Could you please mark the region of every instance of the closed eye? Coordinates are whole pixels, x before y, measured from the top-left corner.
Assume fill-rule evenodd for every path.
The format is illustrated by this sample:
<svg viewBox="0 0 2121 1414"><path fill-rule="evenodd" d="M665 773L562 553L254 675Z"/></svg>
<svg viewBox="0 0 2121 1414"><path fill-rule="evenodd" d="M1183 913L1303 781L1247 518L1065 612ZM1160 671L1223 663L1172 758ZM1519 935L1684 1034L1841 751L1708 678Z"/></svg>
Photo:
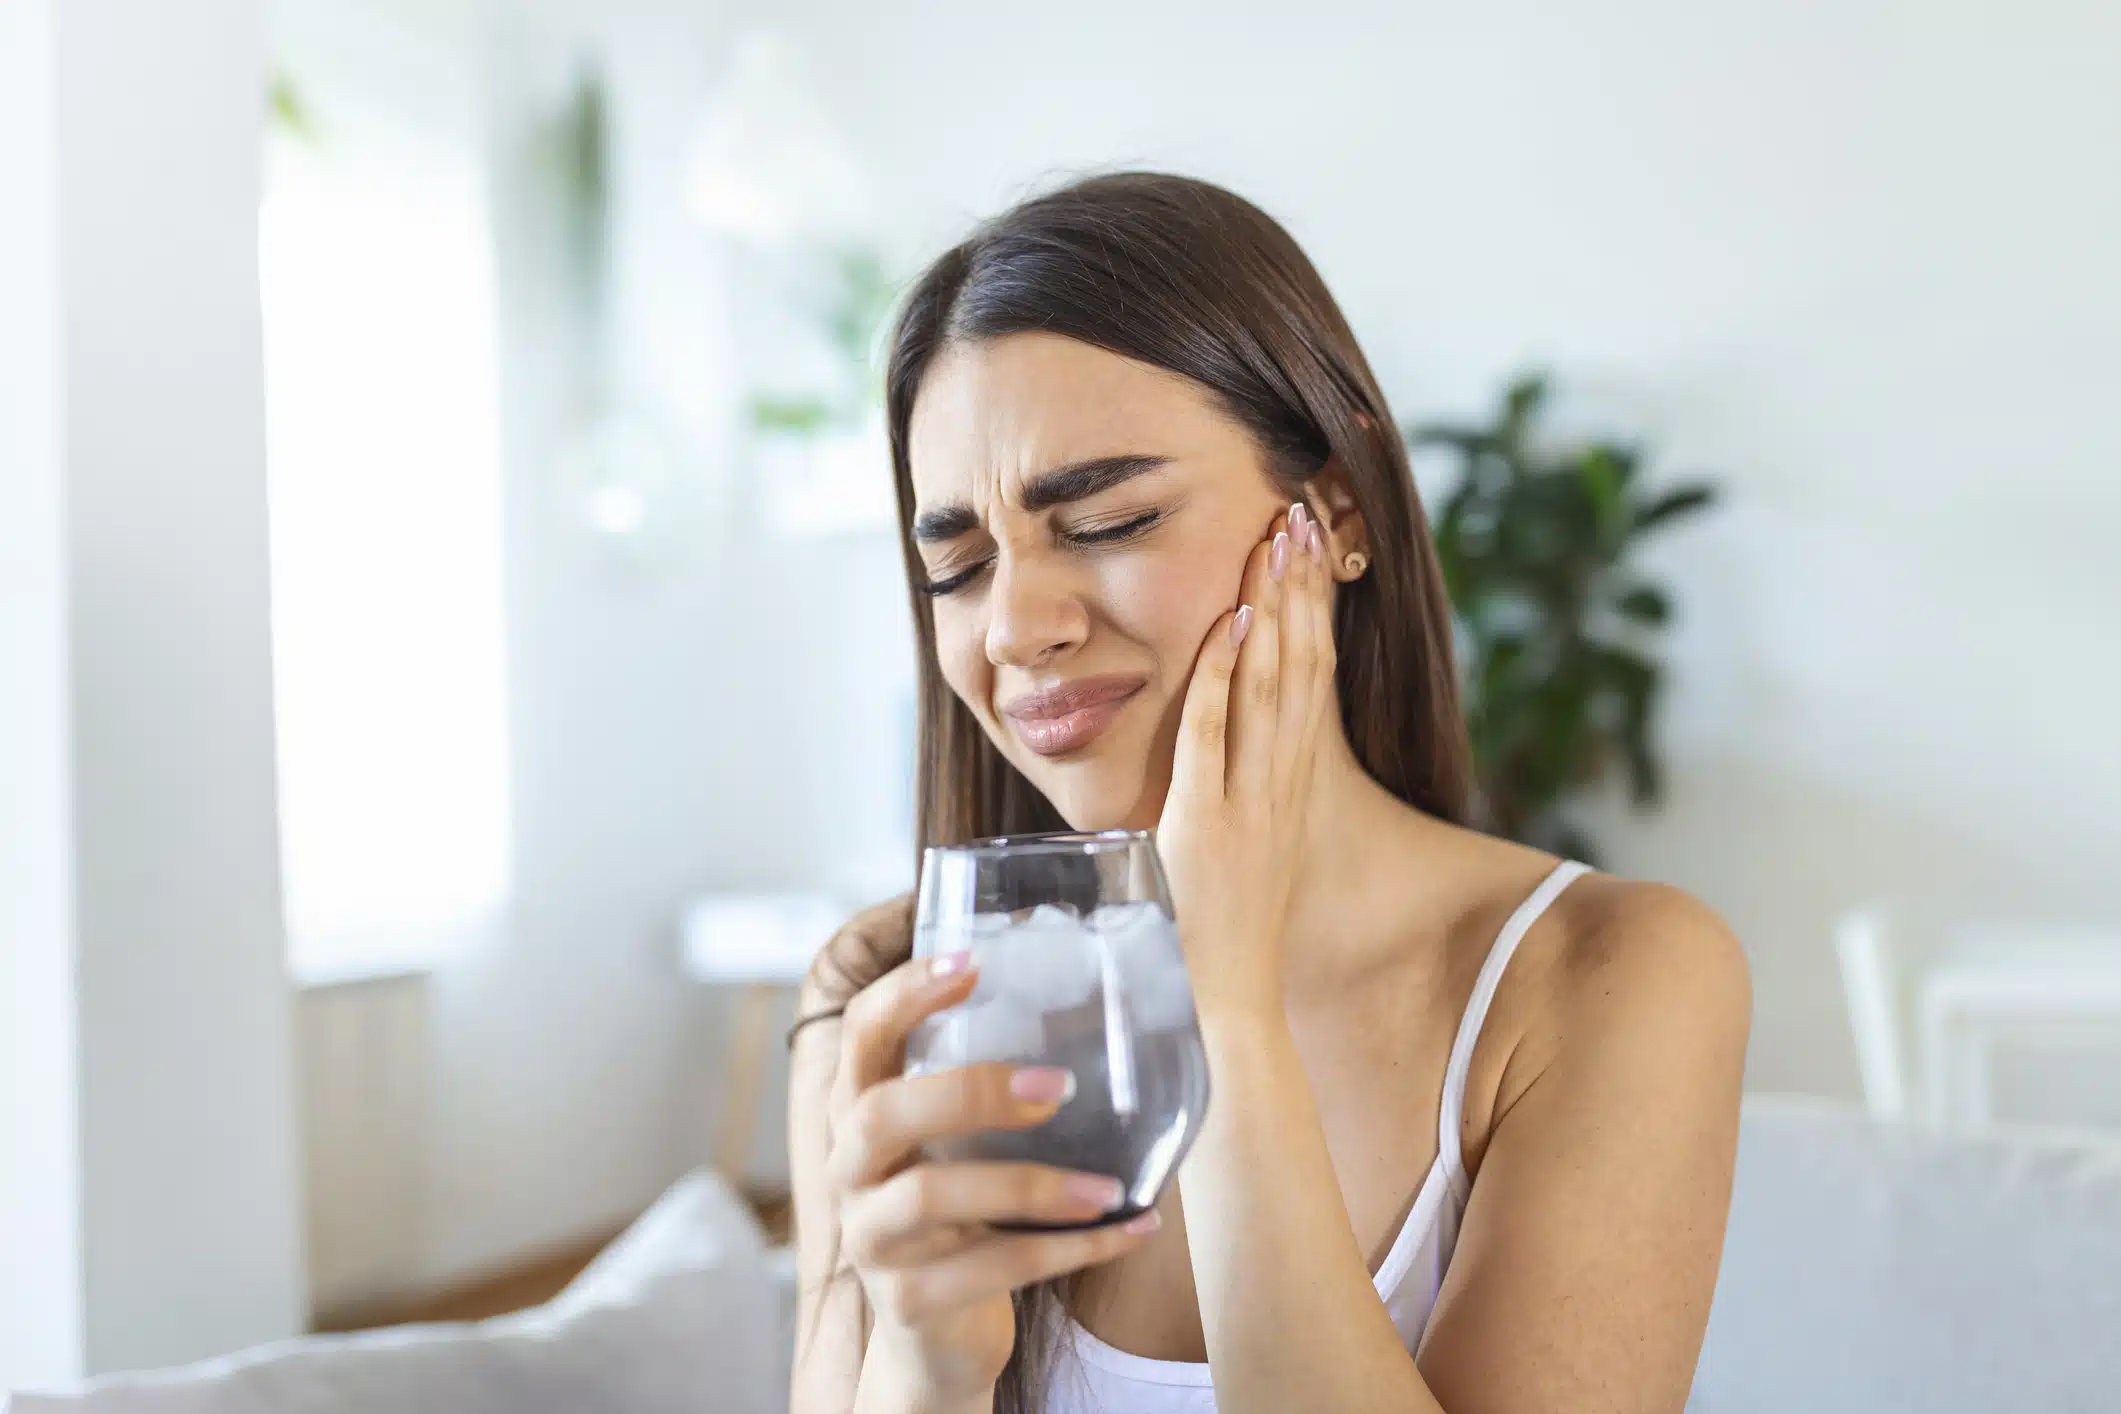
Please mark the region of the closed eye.
<svg viewBox="0 0 2121 1414"><path fill-rule="evenodd" d="M1166 511L1151 510L1114 525L1081 530L1063 531L1063 539L1079 547L1094 547L1122 543L1141 536L1165 518ZM930 597L939 598L954 594L974 583L991 565L991 560L985 560L942 579L917 585L918 592Z"/></svg>
<svg viewBox="0 0 2121 1414"><path fill-rule="evenodd" d="M991 561L981 562L941 580L930 581L916 586L919 593L932 597L943 597L954 593L968 586L987 569Z"/></svg>
<svg viewBox="0 0 2121 1414"><path fill-rule="evenodd" d="M1087 530L1068 531L1064 533L1066 540L1078 545L1099 545L1123 542L1143 534L1163 518L1163 512L1151 510L1119 524Z"/></svg>

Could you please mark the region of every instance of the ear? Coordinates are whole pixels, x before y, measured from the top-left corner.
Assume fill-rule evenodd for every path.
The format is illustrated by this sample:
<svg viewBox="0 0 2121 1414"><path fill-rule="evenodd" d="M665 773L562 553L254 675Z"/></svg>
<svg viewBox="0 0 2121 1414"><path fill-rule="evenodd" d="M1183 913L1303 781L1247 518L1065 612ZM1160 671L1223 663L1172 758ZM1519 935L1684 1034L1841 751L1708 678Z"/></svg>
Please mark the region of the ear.
<svg viewBox="0 0 2121 1414"><path fill-rule="evenodd" d="M1324 551L1328 568L1337 581L1347 582L1360 578L1366 571L1372 554L1366 524L1336 455L1330 458L1310 480L1306 489L1313 513L1325 538Z"/></svg>

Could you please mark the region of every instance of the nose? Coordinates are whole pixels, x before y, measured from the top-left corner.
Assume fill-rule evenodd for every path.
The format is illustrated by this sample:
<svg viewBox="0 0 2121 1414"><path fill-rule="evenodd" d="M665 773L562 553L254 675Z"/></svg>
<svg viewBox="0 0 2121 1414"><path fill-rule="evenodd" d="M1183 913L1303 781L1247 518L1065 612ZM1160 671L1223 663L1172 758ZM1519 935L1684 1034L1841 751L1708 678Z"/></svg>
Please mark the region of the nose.
<svg viewBox="0 0 2121 1414"><path fill-rule="evenodd" d="M992 665L1031 668L1041 666L1080 646L1087 634L1089 616L1065 568L1038 554L1022 554L1005 547L994 562L988 599L991 615L986 634L986 654Z"/></svg>

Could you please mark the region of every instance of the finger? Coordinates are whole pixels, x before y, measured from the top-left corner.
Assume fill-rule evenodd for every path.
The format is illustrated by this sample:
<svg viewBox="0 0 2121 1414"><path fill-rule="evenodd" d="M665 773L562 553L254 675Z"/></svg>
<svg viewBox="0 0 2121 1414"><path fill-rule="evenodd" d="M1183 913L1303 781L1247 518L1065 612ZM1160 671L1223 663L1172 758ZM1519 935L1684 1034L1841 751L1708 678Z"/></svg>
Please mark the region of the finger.
<svg viewBox="0 0 2121 1414"><path fill-rule="evenodd" d="M858 1255L851 1251L847 1261L856 1268L866 1270L919 1267L942 1260L991 1240L995 1231L985 1224L936 1224L908 1236L884 1241Z"/></svg>
<svg viewBox="0 0 2121 1414"><path fill-rule="evenodd" d="M1238 609L1224 614L1211 627L1200 648L1183 705L1173 765L1172 793L1175 797L1219 805L1226 791L1230 691L1241 643L1252 631L1255 611L1249 604L1241 604Z"/></svg>
<svg viewBox="0 0 2121 1414"><path fill-rule="evenodd" d="M1335 633L1335 615L1336 583L1331 549L1314 523L1314 536L1318 554L1318 587L1313 603L1315 659L1313 668L1315 687L1310 718L1306 728L1304 751L1307 761L1315 754L1317 740L1329 722L1338 722L1340 709L1337 675L1337 641Z"/></svg>
<svg viewBox="0 0 2121 1414"><path fill-rule="evenodd" d="M1284 799L1303 760L1304 735L1313 711L1316 692L1316 602L1320 594L1320 554L1315 547L1318 528L1301 501L1287 512L1293 548L1285 581L1285 603L1282 618L1281 687L1273 747L1272 784L1276 799Z"/></svg>
<svg viewBox="0 0 2121 1414"><path fill-rule="evenodd" d="M1282 621L1288 603L1287 578L1297 559L1297 546L1284 517L1278 517L1266 543L1254 553L1248 567L1245 599L1254 605L1256 615L1239 654L1231 696L1231 720L1228 777L1231 793L1260 797L1271 785L1281 690Z"/></svg>
<svg viewBox="0 0 2121 1414"><path fill-rule="evenodd" d="M1124 1185L1116 1178L1024 1162L950 1162L917 1164L876 1185L853 1194L842 1205L842 1230L848 1251L858 1263L933 1261L986 1235L980 1225L1007 1222L1081 1224L1101 1218L1124 1202Z"/></svg>
<svg viewBox="0 0 2121 1414"><path fill-rule="evenodd" d="M843 1103L904 1070L906 1040L923 1018L963 1001L976 981L977 969L969 953L953 952L908 960L858 992L848 1002L841 1023L842 1052L838 1078L838 1098Z"/></svg>
<svg viewBox="0 0 2121 1414"><path fill-rule="evenodd" d="M1123 1256L1145 1244L1157 1221L1153 1209L1130 1223L1071 1233L997 1236L961 1252L917 1268L890 1272L876 1284L874 1295L896 1320L909 1325L931 1320L944 1312Z"/></svg>
<svg viewBox="0 0 2121 1414"><path fill-rule="evenodd" d="M914 1158L922 1145L939 1139L994 1130L1027 1129L1048 1121L1075 1092L1074 1076L1065 1070L986 1063L911 1077L885 1080L859 1094L836 1132L827 1168L844 1192L878 1183Z"/></svg>

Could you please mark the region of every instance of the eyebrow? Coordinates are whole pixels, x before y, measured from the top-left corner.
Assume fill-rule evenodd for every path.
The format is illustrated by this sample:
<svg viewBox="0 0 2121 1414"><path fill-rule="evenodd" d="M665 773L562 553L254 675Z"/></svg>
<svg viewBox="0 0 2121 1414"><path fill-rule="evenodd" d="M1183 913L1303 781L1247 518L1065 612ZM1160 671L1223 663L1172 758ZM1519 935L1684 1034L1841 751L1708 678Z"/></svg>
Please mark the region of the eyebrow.
<svg viewBox="0 0 2121 1414"><path fill-rule="evenodd" d="M1041 473L1027 482L1021 499L1025 510L1035 512L1090 498L1170 463L1171 457L1151 454L1127 454L1083 460ZM916 542L931 543L950 540L979 527L979 517L970 506L954 502L921 513L914 522L913 535Z"/></svg>

